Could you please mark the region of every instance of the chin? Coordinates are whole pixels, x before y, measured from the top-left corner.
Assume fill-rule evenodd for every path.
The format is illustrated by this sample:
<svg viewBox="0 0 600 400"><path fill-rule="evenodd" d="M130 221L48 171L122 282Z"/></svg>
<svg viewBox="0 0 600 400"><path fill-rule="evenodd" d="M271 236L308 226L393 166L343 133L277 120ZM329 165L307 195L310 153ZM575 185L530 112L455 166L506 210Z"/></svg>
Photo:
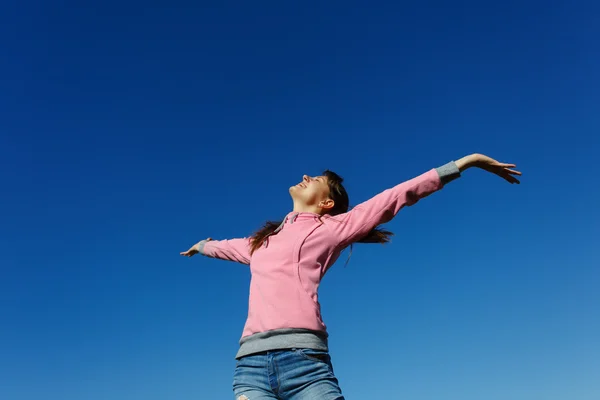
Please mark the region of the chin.
<svg viewBox="0 0 600 400"><path fill-rule="evenodd" d="M299 194L299 189L297 186L293 186L289 188L289 193L292 199L294 200L298 198L299 198L300 192Z"/></svg>

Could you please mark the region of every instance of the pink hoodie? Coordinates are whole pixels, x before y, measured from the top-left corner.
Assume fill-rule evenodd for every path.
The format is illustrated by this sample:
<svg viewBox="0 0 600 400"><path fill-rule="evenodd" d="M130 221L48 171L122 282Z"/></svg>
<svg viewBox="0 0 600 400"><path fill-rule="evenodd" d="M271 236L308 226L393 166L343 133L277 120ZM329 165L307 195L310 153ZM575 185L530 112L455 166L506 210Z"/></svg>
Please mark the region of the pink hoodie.
<svg viewBox="0 0 600 400"><path fill-rule="evenodd" d="M241 338L264 332L295 329L301 329L326 333L326 326L323 321L318 298L318 289L322 278L346 247L359 240L375 227L391 220L403 207L412 205L421 199L441 189L446 182L457 177L459 173L454 163L432 170L389 189L358 205L349 212L335 216L293 212L287 215L277 232L268 238L263 246L250 256L249 238L202 242L201 253L207 256L251 265L251 276L248 316Z"/></svg>

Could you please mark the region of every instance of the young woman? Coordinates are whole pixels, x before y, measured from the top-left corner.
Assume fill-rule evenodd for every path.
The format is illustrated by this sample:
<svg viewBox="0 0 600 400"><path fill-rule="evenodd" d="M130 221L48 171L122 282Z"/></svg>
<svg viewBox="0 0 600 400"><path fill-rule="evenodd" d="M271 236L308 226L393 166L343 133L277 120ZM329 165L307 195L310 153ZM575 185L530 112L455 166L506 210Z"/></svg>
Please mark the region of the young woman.
<svg viewBox="0 0 600 400"><path fill-rule="evenodd" d="M387 242L391 233L376 227L391 220L400 210L441 189L444 185L460 176L467 168L478 167L500 176L511 183L520 183L516 176L522 174L512 169L515 165L502 163L481 154L474 154L430 171L382 192L349 211L349 199L339 176L329 170L316 177L303 176L303 181L289 189L293 202L293 210L280 222L267 222L264 227L248 238L214 241L210 239L202 240L181 255L190 257L198 253L206 256L250 265L251 275L248 316L236 357L237 363L234 375L234 393L237 400L262 400L269 399L292 400L343 400L328 351L328 334L321 316L318 292L320 281L345 248L356 242L373 243Z"/></svg>

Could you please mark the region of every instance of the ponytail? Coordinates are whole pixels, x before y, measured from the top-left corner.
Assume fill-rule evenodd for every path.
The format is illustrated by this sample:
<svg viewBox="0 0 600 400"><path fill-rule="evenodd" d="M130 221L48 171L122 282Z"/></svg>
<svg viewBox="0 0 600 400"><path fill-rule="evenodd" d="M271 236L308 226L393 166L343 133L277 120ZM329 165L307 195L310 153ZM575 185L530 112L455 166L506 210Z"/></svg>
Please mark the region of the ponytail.
<svg viewBox="0 0 600 400"><path fill-rule="evenodd" d="M264 225L251 236L250 241L250 253L251 255L262 246L267 237L274 233L283 221L275 222L277 221L267 221Z"/></svg>
<svg viewBox="0 0 600 400"><path fill-rule="evenodd" d="M391 238L394 234L387 230L380 228L375 227L365 236L356 242L361 243L379 243L384 244L390 242Z"/></svg>

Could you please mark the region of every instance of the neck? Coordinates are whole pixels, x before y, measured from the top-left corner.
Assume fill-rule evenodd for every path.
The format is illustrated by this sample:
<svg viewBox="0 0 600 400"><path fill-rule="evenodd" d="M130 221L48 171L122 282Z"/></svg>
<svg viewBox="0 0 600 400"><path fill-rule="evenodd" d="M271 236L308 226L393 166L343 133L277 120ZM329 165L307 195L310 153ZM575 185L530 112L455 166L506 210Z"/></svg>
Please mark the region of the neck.
<svg viewBox="0 0 600 400"><path fill-rule="evenodd" d="M322 211L320 207L316 206L309 206L305 204L299 204L295 202L294 201L293 212L302 213L308 213L321 214Z"/></svg>

